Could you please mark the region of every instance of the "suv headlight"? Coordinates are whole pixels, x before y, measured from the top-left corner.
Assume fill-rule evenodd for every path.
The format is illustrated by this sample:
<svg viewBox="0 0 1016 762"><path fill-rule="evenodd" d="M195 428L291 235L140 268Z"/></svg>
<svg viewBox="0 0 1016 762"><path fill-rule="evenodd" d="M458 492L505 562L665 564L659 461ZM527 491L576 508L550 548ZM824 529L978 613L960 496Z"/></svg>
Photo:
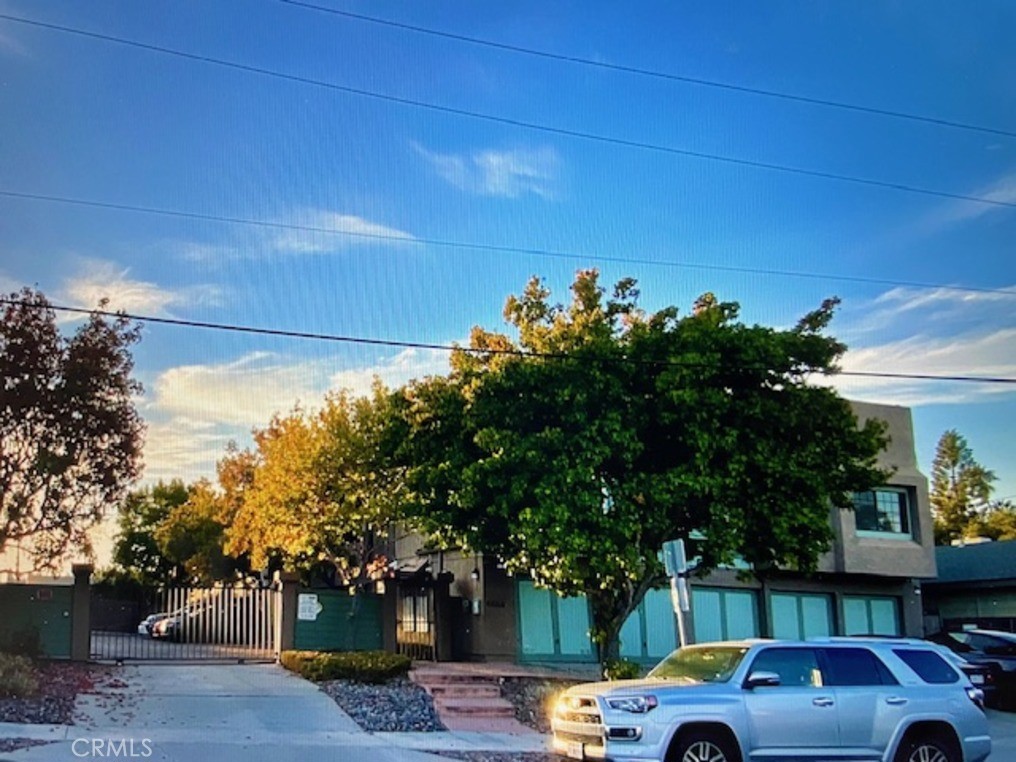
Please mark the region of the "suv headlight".
<svg viewBox="0 0 1016 762"><path fill-rule="evenodd" d="M648 712L657 706L658 702L655 696L648 695L646 696L633 696L610 698L606 698L606 703L611 709L623 711L631 713L643 714Z"/></svg>

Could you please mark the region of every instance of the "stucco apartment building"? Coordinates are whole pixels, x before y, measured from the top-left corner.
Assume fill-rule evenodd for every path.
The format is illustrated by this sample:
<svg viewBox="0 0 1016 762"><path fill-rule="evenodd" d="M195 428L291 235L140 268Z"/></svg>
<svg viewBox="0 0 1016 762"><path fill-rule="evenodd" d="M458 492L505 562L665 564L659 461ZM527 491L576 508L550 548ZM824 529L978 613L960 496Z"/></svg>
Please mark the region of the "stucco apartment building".
<svg viewBox="0 0 1016 762"><path fill-rule="evenodd" d="M702 579L692 579L688 634L693 643L754 636L794 637L854 634L923 635L921 581L936 577L933 531L926 478L917 469L910 409L853 402L857 417L885 419L891 441L880 463L894 469L889 485L855 496L855 510L829 510L836 541L811 576L779 572L763 582L740 580L737 568L719 570ZM399 568L397 617L399 646L425 658L535 662L595 661L595 651L589 639L589 609L584 597L563 598L534 586L529 580L508 576L493 559L459 553L424 550L419 536L409 534L396 539L395 548ZM622 628L622 656L644 662L656 661L675 647L678 637L668 589L651 591Z"/></svg>

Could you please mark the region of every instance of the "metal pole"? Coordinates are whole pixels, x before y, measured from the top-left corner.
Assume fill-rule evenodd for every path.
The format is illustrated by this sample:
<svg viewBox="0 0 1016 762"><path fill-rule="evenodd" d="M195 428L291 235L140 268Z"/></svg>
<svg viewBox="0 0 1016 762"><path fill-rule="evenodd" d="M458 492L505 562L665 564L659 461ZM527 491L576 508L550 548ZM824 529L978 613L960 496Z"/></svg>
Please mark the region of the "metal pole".
<svg viewBox="0 0 1016 762"><path fill-rule="evenodd" d="M672 607L677 620L678 628L679 646L683 648L687 645L686 627L684 613L681 605L678 587L678 579L676 575L670 577L670 586L672 602Z"/></svg>

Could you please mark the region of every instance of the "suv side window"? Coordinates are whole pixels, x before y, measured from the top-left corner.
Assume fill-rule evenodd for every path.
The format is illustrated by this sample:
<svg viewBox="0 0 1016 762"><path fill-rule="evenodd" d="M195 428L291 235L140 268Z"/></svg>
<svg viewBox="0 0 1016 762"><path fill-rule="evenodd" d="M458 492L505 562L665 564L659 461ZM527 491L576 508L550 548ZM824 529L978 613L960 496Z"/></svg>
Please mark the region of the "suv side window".
<svg viewBox="0 0 1016 762"><path fill-rule="evenodd" d="M764 649L755 659L748 673L763 671L776 673L780 676L781 686L794 687L817 687L825 684L818 660L816 650L811 648L777 648Z"/></svg>
<svg viewBox="0 0 1016 762"><path fill-rule="evenodd" d="M895 685L899 683L889 670L873 652L863 648L832 648L823 650L827 668L827 685L840 686L862 686Z"/></svg>
<svg viewBox="0 0 1016 762"><path fill-rule="evenodd" d="M908 665L921 679L930 684L949 684L959 682L960 674L948 664L941 656L929 650L907 649L894 649L893 653Z"/></svg>

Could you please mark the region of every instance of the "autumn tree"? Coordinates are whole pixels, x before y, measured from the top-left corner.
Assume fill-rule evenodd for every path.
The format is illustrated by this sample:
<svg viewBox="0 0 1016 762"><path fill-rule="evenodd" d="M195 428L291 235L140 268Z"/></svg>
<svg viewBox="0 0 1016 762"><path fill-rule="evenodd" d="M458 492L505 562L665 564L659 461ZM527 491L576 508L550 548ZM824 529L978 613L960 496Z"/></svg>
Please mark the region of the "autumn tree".
<svg viewBox="0 0 1016 762"><path fill-rule="evenodd" d="M230 556L224 551L225 531L230 519L226 494L204 479L187 486L182 480L174 479L131 492L119 507L119 525L113 552L114 567L149 588L175 583L207 584L235 577L236 572L246 572L245 559Z"/></svg>
<svg viewBox="0 0 1016 762"><path fill-rule="evenodd" d="M177 568L176 581L206 585L219 581L235 578L237 572L245 569L242 560L229 555L224 550L227 527L223 520L223 498L207 480L200 480L189 488L186 501L174 507L155 529L155 537L162 557Z"/></svg>
<svg viewBox="0 0 1016 762"><path fill-rule="evenodd" d="M139 338L139 327L126 318L93 314L68 337L58 329L54 310L42 292L26 288L5 298L0 319L0 444L0 552L17 547L26 570L53 569L73 551L92 553L88 533L122 498L140 472L143 425L134 403L142 387L132 376L133 364L130 348Z"/></svg>
<svg viewBox="0 0 1016 762"><path fill-rule="evenodd" d="M393 470L380 468L377 460L382 437L388 436L387 418L390 394L378 385L369 397L359 398L343 393L329 395L320 411L309 413L298 409L285 416L276 416L267 427L254 433L256 449L249 486L245 487L227 537L227 550L234 554L249 553L252 568L263 568L274 560L339 585L364 584L381 558L388 524L399 498L400 488Z"/></svg>
<svg viewBox="0 0 1016 762"><path fill-rule="evenodd" d="M1016 506L1010 500L992 502L988 507L968 524L965 531L965 536L976 537L984 537L996 541L1003 541L1016 540Z"/></svg>
<svg viewBox="0 0 1016 762"><path fill-rule="evenodd" d="M825 334L836 303L828 302L787 331L740 323L737 306L705 294L686 317L672 307L647 315L639 307L635 281L620 281L608 299L595 270L578 273L569 306L552 303L545 285L533 278L520 296L508 298L504 316L519 338L474 328L470 351L456 354L452 376L411 383L400 397L402 440L396 459L406 468L407 511L442 542L492 554L511 572L521 573L563 595L585 594L592 607L592 637L603 663L618 656L620 628L649 590L665 581L658 554L664 541L701 532L701 574L741 557L761 576L778 567L809 571L831 542L830 507L851 508L851 492L873 488L888 476L874 464L885 443L883 424L870 421L860 427L848 404L829 387L809 384L811 375L833 373L844 346Z"/></svg>
<svg viewBox="0 0 1016 762"><path fill-rule="evenodd" d="M947 544L968 534L968 529L976 529L976 520L988 504L996 477L993 472L984 468L974 459L972 451L965 438L954 428L943 433L939 440L932 466L931 502L935 523L936 544Z"/></svg>

